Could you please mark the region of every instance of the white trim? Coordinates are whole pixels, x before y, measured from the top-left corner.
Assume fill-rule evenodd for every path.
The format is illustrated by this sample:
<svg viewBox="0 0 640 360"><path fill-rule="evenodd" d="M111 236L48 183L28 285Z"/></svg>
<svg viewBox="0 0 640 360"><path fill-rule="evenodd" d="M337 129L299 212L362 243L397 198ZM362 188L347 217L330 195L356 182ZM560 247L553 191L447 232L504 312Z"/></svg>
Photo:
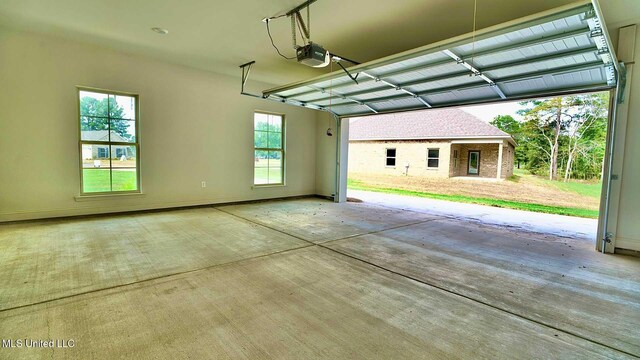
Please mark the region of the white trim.
<svg viewBox="0 0 640 360"><path fill-rule="evenodd" d="M454 140L450 143L455 144L479 144L477 143L484 144L503 144L504 146L504 140L502 139L487 139L485 140Z"/></svg>
<svg viewBox="0 0 640 360"><path fill-rule="evenodd" d="M462 136L459 137L423 137L401 138L393 138L389 137L385 138L355 139L349 139L349 142L363 141L403 141L426 140L452 140L451 143L488 143L481 140L496 140L501 139L506 140L510 143L515 147L517 145L511 136L474 136L472 137ZM465 140L469 142L456 142L461 140Z"/></svg>
<svg viewBox="0 0 640 360"><path fill-rule="evenodd" d="M145 195L145 193L137 192L126 192L120 193L114 192L116 193L110 193L91 195L78 195L74 196L75 201L78 202L86 201L105 200L116 199L126 197L136 197L140 196L141 197Z"/></svg>

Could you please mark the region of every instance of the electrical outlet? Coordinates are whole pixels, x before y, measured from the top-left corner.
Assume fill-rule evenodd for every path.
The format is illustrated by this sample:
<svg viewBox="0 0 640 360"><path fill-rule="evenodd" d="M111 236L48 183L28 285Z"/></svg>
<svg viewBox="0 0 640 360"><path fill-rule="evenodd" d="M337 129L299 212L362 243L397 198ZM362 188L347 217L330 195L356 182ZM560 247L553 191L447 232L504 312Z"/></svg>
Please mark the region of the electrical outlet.
<svg viewBox="0 0 640 360"><path fill-rule="evenodd" d="M204 188L206 188L206 181L202 181L201 183L201 187Z"/></svg>

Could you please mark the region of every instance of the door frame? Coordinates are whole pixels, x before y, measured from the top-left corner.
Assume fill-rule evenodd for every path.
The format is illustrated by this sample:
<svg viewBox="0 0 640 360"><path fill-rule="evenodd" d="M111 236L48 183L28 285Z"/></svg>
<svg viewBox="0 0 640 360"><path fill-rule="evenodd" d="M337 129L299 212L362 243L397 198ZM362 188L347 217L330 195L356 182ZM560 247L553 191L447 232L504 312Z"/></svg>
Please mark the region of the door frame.
<svg viewBox="0 0 640 360"><path fill-rule="evenodd" d="M479 176L480 174L480 169L481 151L479 150L468 150L467 167L467 175L470 176ZM472 173L470 173L470 155L472 152L478 154L478 162L477 166L478 172L474 174Z"/></svg>

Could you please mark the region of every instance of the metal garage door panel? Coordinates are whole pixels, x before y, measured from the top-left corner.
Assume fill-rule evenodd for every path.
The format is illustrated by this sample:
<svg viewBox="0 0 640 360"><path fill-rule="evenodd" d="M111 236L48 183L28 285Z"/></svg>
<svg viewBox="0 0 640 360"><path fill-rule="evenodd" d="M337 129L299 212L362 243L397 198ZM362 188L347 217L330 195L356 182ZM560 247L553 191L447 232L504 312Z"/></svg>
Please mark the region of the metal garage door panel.
<svg viewBox="0 0 640 360"><path fill-rule="evenodd" d="M341 70L309 80L264 91L262 96L296 105L307 106L331 112L339 116L352 116L413 109L449 106L500 100L511 100L534 96L548 96L570 91L590 91L608 89L616 85L617 63L597 2L583 0L572 4L497 26L349 68L350 74L359 76L357 85Z"/></svg>

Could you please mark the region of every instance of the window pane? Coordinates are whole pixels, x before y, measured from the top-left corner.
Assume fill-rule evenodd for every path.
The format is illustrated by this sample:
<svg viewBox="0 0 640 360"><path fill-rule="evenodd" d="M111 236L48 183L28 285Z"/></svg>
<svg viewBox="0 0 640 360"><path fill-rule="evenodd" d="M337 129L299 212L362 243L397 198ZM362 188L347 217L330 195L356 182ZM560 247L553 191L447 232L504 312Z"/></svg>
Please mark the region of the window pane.
<svg viewBox="0 0 640 360"><path fill-rule="evenodd" d="M110 122L111 131L110 142L136 142L136 134L135 121L127 120L117 120L111 119Z"/></svg>
<svg viewBox="0 0 640 360"><path fill-rule="evenodd" d="M386 161L386 166L395 166L396 164L396 159L394 158L387 158Z"/></svg>
<svg viewBox="0 0 640 360"><path fill-rule="evenodd" d="M137 190L137 156L136 146L125 146L111 145L110 152L112 156L111 162L112 172L112 191L132 191Z"/></svg>
<svg viewBox="0 0 640 360"><path fill-rule="evenodd" d="M439 160L437 159L430 159L429 158L427 167L432 167L437 168L439 165Z"/></svg>
<svg viewBox="0 0 640 360"><path fill-rule="evenodd" d="M275 149L281 149L282 147L282 133L270 132L268 134L268 148Z"/></svg>
<svg viewBox="0 0 640 360"><path fill-rule="evenodd" d="M80 103L80 115L93 116L97 116L106 117L108 114L108 100L106 94L90 92L86 91L79 91Z"/></svg>
<svg viewBox="0 0 640 360"><path fill-rule="evenodd" d="M396 157L396 149L386 149L387 155L387 157Z"/></svg>
<svg viewBox="0 0 640 360"><path fill-rule="evenodd" d="M108 122L108 118L81 117L81 139L84 141L100 141L109 142Z"/></svg>
<svg viewBox="0 0 640 360"><path fill-rule="evenodd" d="M267 148L268 146L268 135L269 133L265 131L254 131L254 147L257 148Z"/></svg>
<svg viewBox="0 0 640 360"><path fill-rule="evenodd" d="M268 115L259 113L254 113L254 130L264 131L268 131Z"/></svg>
<svg viewBox="0 0 640 360"><path fill-rule="evenodd" d="M438 158L439 156L439 149L429 149L428 152L428 157L431 158Z"/></svg>
<svg viewBox="0 0 640 360"><path fill-rule="evenodd" d="M268 170L269 172L268 151L255 151L254 166L254 184L268 184Z"/></svg>
<svg viewBox="0 0 640 360"><path fill-rule="evenodd" d="M269 131L272 132L276 132L281 133L282 131L282 116L276 115L269 115Z"/></svg>
<svg viewBox="0 0 640 360"><path fill-rule="evenodd" d="M123 119L127 119L134 120L136 116L135 105L135 98L130 96L114 95L109 95L109 109L111 118Z"/></svg>
<svg viewBox="0 0 640 360"><path fill-rule="evenodd" d="M83 192L87 193L96 192L107 192L111 191L110 178L110 170L107 166L106 168L83 168Z"/></svg>
<svg viewBox="0 0 640 360"><path fill-rule="evenodd" d="M269 180L268 184L278 184L282 183L282 153L279 151L269 151L269 174L268 172Z"/></svg>
<svg viewBox="0 0 640 360"><path fill-rule="evenodd" d="M110 172L110 160L108 157L109 149L108 145L98 144L86 144L82 146L83 189L83 192L104 192L111 191Z"/></svg>

